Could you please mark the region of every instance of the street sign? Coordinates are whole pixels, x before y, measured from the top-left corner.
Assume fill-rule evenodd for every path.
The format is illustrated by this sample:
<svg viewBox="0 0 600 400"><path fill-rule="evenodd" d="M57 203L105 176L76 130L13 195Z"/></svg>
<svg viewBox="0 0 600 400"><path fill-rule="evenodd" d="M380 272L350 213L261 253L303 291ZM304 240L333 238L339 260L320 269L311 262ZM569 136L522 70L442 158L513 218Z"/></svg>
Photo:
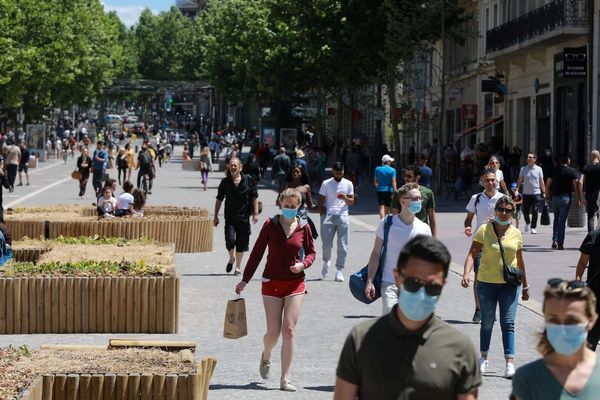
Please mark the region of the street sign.
<svg viewBox="0 0 600 400"><path fill-rule="evenodd" d="M478 108L477 104L464 104L462 105L461 106L461 117L462 121L467 122L472 122L476 123L477 119L477 114Z"/></svg>
<svg viewBox="0 0 600 400"><path fill-rule="evenodd" d="M585 46L575 48L564 48L563 52L564 70L564 77L572 77L585 78L587 75L587 47Z"/></svg>

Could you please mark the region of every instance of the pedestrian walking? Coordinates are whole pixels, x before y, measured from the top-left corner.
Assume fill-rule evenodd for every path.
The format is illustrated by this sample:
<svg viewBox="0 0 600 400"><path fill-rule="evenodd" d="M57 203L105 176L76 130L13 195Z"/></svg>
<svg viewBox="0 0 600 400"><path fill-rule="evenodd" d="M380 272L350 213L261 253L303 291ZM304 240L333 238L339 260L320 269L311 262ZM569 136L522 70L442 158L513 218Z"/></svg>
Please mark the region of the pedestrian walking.
<svg viewBox="0 0 600 400"><path fill-rule="evenodd" d="M409 165L404 172L404 184L413 182L418 184L418 186L421 198L421 206L419 211L415 214L416 218L428 225L431 231L431 235L435 237L437 229L436 226L435 203L435 199L433 191L419 184L422 171L418 165ZM392 214L398 214L403 209L400 199L401 197L397 190L392 197L391 208Z"/></svg>
<svg viewBox="0 0 600 400"><path fill-rule="evenodd" d="M92 182L95 193L95 198L100 198L101 190L104 185L103 183L105 179L105 173L108 160L108 154L103 147L103 142L99 140L97 143L97 147L94 153L92 158L93 174L93 180Z"/></svg>
<svg viewBox="0 0 600 400"><path fill-rule="evenodd" d="M256 158L254 154L250 153L252 154L249 154L246 162L243 167L242 172L247 175L248 175L254 179L255 183L258 183L260 180L260 171L258 163L256 162Z"/></svg>
<svg viewBox="0 0 600 400"><path fill-rule="evenodd" d="M526 225L524 231L528 233L531 229L531 234L537 234L536 227L537 229L538 211L543 206L545 189L543 170L536 163L537 156L533 152L529 152L527 158L527 165L521 168L517 183L517 187L523 185L523 190L521 191L523 195L523 214Z"/></svg>
<svg viewBox="0 0 600 400"><path fill-rule="evenodd" d="M377 319L372 319L355 327L348 336L341 352L336 372L334 400L377 399L476 399L482 381L477 362L477 355L470 338L435 316L435 310L447 278L451 257L447 248L433 237L417 236L407 243L400 254L394 272L394 281L400 292L399 299L391 312Z"/></svg>
<svg viewBox="0 0 600 400"><path fill-rule="evenodd" d="M491 169L484 169L479 180L484 184L484 191L473 195L466 207L467 215L464 222L465 234L468 237L472 237L474 232L477 232L479 228L490 220L494 218L496 201L504 195L496 190L496 178L495 171ZM473 267L474 273L474 278L473 287L475 303L475 311L472 320L475 324L481 322L481 315L479 301L477 294L478 273L480 264L481 254L477 254L474 259ZM471 228L473 217L476 217L476 225L474 230Z"/></svg>
<svg viewBox="0 0 600 400"><path fill-rule="evenodd" d="M19 147L14 143L14 139L10 138L7 141L7 146L4 153L4 157L8 182L9 184L9 191L12 192L14 191L14 185L16 178L17 173L21 158L21 151Z"/></svg>
<svg viewBox="0 0 600 400"><path fill-rule="evenodd" d="M600 363L595 352L586 346L586 335L597 320L598 315L596 311L597 297L580 281L568 281L556 278L548 281L544 294L543 308L545 323L545 328L537 346L542 358L521 367L517 370L513 379L511 399L521 400L536 399L571 399L588 400L597 399L600 392Z"/></svg>
<svg viewBox="0 0 600 400"><path fill-rule="evenodd" d="M564 250L564 246L566 223L571 203L571 195L574 191L576 198L576 204L580 204L579 192L577 182L577 171L570 167L570 157L565 154L560 157L559 163L561 164L554 170L553 176L548 178L546 190L546 200L552 202L554 217L552 242L551 245L552 249Z"/></svg>
<svg viewBox="0 0 600 400"><path fill-rule="evenodd" d="M268 246L267 260L262 277L262 295L266 317L267 331L263 339L264 348L261 357L259 371L262 378L267 380L270 376L272 351L281 335L282 336L280 390L294 392L296 387L290 383L289 374L295 346L295 330L306 292L304 270L310 267L316 258L312 234L307 221L297 216L302 198L300 193L295 189L287 188L278 197L281 213L267 220L262 228L245 267L242 281L236 286L235 293L240 294L252 278ZM298 258L301 249L304 255L303 259Z"/></svg>
<svg viewBox="0 0 600 400"><path fill-rule="evenodd" d="M392 195L397 190L396 177L396 170L391 166L394 161L392 157L386 154L381 158L382 165L375 168L374 177L374 184L376 188L379 208L379 216L382 220L389 212Z"/></svg>
<svg viewBox="0 0 600 400"><path fill-rule="evenodd" d="M500 160L496 156L492 156L489 160L488 164L487 164L486 168L493 169L496 174L496 190L497 190L504 194L508 194L509 192L505 181L503 172L501 169Z"/></svg>
<svg viewBox="0 0 600 400"><path fill-rule="evenodd" d="M4 224L4 216L3 211L4 213L3 204L2 187L7 188L5 189L10 189L10 185L7 178L4 165L4 160L1 156L0 159L0 223Z"/></svg>
<svg viewBox="0 0 600 400"><path fill-rule="evenodd" d="M275 156L272 163L271 172L272 181L277 183L278 191L282 191L285 183L286 176L291 165L291 159L287 156L285 147L281 147L279 150L279 155Z"/></svg>
<svg viewBox="0 0 600 400"><path fill-rule="evenodd" d="M433 178L433 171L427 164L428 158L426 154L422 154L419 156L418 165L421 170L420 185L425 187L431 190L431 186Z"/></svg>
<svg viewBox="0 0 600 400"><path fill-rule="evenodd" d="M225 220L224 230L225 234L225 244L229 254L229 259L226 266L226 273L231 272L235 261L235 275L241 275L240 269L244 253L248 251L251 228L249 220L251 216L254 225L258 220L258 192L253 179L241 173L241 161L237 158L232 158L227 165L226 177L222 179L219 185L215 205L213 224L216 228L219 223L219 213L223 200L225 200L224 216Z"/></svg>
<svg viewBox="0 0 600 400"><path fill-rule="evenodd" d="M520 217L522 213L522 209L523 197L520 193L517 185L514 181L511 185L511 190L510 194L512 199L514 202L516 207L516 211L513 217L515 228L519 228Z"/></svg>
<svg viewBox="0 0 600 400"><path fill-rule="evenodd" d="M400 253L406 244L413 238L417 236L431 236L432 233L429 226L416 217L422 207L422 196L417 183L411 182L404 185L396 192L402 205L400 213L387 217L379 222L375 235L376 239L369 259L367 283L365 287L365 294L370 299L374 298L376 290L373 283L379 265L385 234L384 228L387 220L392 219L389 230L386 255L382 269L381 289L382 303L382 315L389 313L398 301L398 288L395 284L394 271Z"/></svg>
<svg viewBox="0 0 600 400"><path fill-rule="evenodd" d="M136 166L135 155L135 151L131 147L131 143L127 143L125 146L127 163L128 163L127 178L125 179L130 180L131 180L131 175L132 171Z"/></svg>
<svg viewBox="0 0 600 400"><path fill-rule="evenodd" d="M137 162L138 175L137 178L137 188L143 190L144 194L151 194L151 186L152 182L151 177L154 166L152 155L151 155L147 144L144 143L138 155Z"/></svg>
<svg viewBox="0 0 600 400"><path fill-rule="evenodd" d="M522 271L522 278L523 288L521 297L525 302L529 297L529 291L522 252L523 246L521 232L509 223L516 209L514 202L507 196L503 196L496 201L495 208L495 219L481 226L477 231L464 264L464 271L462 279L462 286L466 288L470 287L470 272L473 267L474 259L481 253L481 263L478 274L477 292L481 314L480 341L480 369L482 373L486 372L489 365L488 357L492 333L496 312L496 306L499 305L499 316L506 363L504 377L511 378L515 372L514 362L515 354L515 320L519 295L522 287L505 281L503 272L504 266L517 267Z"/></svg>
<svg viewBox="0 0 600 400"><path fill-rule="evenodd" d="M118 182L121 186L121 182L127 180L127 171L129 167L127 156L127 150L124 148L120 148L116 160L117 167L118 171ZM123 177L122 181L121 179L121 174Z"/></svg>
<svg viewBox="0 0 600 400"><path fill-rule="evenodd" d="M28 166L29 166L30 153L28 149L22 144L18 147L20 147L21 153L21 157L19 161L18 170L19 183L18 186L23 186L22 175L24 172L26 179L26 185L29 186Z"/></svg>
<svg viewBox="0 0 600 400"><path fill-rule="evenodd" d="M595 229L594 222L596 216L598 212L597 198L600 191L600 153L597 149L590 152L590 162L583 167L579 181L580 196L582 205L586 207L587 219L587 225L588 233Z"/></svg>
<svg viewBox="0 0 600 400"><path fill-rule="evenodd" d="M207 189L209 172L212 172L213 168L212 167L212 158L210 154L208 146L204 146L201 151L200 156L200 169L202 178L202 182L204 191L208 190Z"/></svg>
<svg viewBox="0 0 600 400"><path fill-rule="evenodd" d="M345 266L346 258L348 250L349 234L349 221L348 206L354 205L354 187L351 181L344 178L344 168L342 162L335 162L332 167L333 177L328 179L323 182L319 191L319 198L318 207L320 215L323 258L322 277L325 278L329 270L334 237L337 233L337 256L335 265L336 269L335 281L340 282L344 282L344 277L342 272Z"/></svg>
<svg viewBox="0 0 600 400"><path fill-rule="evenodd" d="M600 230L593 230L587 234L579 249L580 255L577 265L575 276L577 280L583 281L583 276L587 268L587 277L586 281L587 285L594 293L597 299L600 299ZM587 338L590 348L595 351L600 340L600 323L597 323L590 328ZM596 312L600 314L600 304L596 303Z"/></svg>
<svg viewBox="0 0 600 400"><path fill-rule="evenodd" d="M79 181L79 197L82 199L85 194L86 189L90 174L92 172L93 162L89 155L89 151L87 147L84 147L80 155L77 160L77 168L80 174Z"/></svg>

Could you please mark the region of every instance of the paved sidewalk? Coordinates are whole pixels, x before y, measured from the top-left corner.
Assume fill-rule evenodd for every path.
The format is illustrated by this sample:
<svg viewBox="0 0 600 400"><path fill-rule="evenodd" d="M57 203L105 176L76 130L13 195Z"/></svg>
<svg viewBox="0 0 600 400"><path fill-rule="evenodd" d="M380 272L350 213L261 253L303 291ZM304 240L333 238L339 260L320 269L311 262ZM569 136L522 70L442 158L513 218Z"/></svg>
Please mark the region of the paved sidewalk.
<svg viewBox="0 0 600 400"><path fill-rule="evenodd" d="M28 344L34 347L44 343L105 344L110 337L131 337L182 340L192 340L198 342L197 357L215 355L218 361L209 397L213 399L280 399L289 397L296 399L327 399L332 397L337 360L347 334L355 324L380 314L380 302L369 306L361 304L351 297L347 284L334 282L332 272L327 280L319 280L321 269L321 241L317 240L317 261L308 272L308 292L297 329L297 346L291 372L293 381L300 390L295 395L278 391L279 354L274 351L272 379L266 382L259 377L258 370L265 324L260 291L260 271L244 292L247 306L249 336L236 340L223 339L222 332L226 301L235 297L233 290L239 279L225 273L226 256L222 226L215 230L213 253L178 254L176 258L177 267L182 279L181 288L180 333L176 335L17 335L0 337L0 346ZM216 189L224 173L216 172L209 176L209 191L202 191L199 172L181 170L181 165L175 160L160 170L148 205L162 205L201 206L213 211ZM570 275L574 271L567 266L576 264L577 252L572 250L561 252L549 251L548 227L542 227L538 236L524 235L527 251L526 258L533 295L539 299L547 275ZM373 230L378 221L375 198L368 188L360 189L360 204L352 208L352 219L349 255L346 276L366 264L374 239ZM451 273L441 298L439 316L470 337L477 349L479 341L479 326L470 322L473 311L472 291L462 289L459 274ZM439 205L438 222L439 236L451 250L454 261L462 265L470 241L462 235L463 204L442 200ZM538 358L535 346L543 321L539 314L520 306L517 315L517 366ZM504 366L499 326L495 325L493 334L490 368L480 392L481 399L507 399L511 382L502 378ZM66 180L49 189L26 199L23 204L89 204L93 201L89 187L88 199L78 200L76 181ZM251 244L255 241L260 227L266 218L276 213L275 192L262 182L259 196L265 207L260 221L253 229ZM63 179L74 169L74 161L42 172L34 179L49 183ZM567 248L577 247L584 234L581 230L568 229ZM5 205L18 199L5 197ZM26 191L16 190L15 196L23 195Z"/></svg>

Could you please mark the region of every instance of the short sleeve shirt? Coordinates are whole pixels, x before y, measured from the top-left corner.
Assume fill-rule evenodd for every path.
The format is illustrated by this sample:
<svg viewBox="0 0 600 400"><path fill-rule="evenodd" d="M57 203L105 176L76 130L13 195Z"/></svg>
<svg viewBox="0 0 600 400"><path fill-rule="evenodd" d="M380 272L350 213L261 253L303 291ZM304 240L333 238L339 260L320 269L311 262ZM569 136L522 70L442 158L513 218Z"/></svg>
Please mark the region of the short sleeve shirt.
<svg viewBox="0 0 600 400"><path fill-rule="evenodd" d="M421 167L421 175L420 182L419 180L420 185L424 186L428 188L431 188L431 184L433 173L432 169L425 165Z"/></svg>
<svg viewBox="0 0 600 400"><path fill-rule="evenodd" d="M421 196L422 201L422 205L421 209L415 216L420 220L429 225L429 210L434 209L435 211L435 199L433 191L425 187L420 185L419 189ZM402 209L402 205L398 196L398 191L395 191L392 197L391 208L395 208L399 210L399 213Z"/></svg>
<svg viewBox="0 0 600 400"><path fill-rule="evenodd" d="M133 204L134 200L133 195L129 193L125 192L119 196L119 197L117 201L117 209L121 210L126 209L124 210L129 209L130 204Z"/></svg>
<svg viewBox="0 0 600 400"><path fill-rule="evenodd" d="M503 276L503 267L501 255L496 234L495 234L492 223L486 223L478 229L473 240L483 245L480 265L477 279L481 282L503 284L505 283ZM502 242L504 250L504 258L508 266L517 267L517 259L516 255L517 251L522 249L523 245L521 233L518 229L511 226L506 232Z"/></svg>
<svg viewBox="0 0 600 400"><path fill-rule="evenodd" d="M585 177L585 191L587 195L591 196L596 197L600 191L600 163L591 163L584 166L582 173Z"/></svg>
<svg viewBox="0 0 600 400"><path fill-rule="evenodd" d="M495 217L495 207L497 200L504 195L496 190L495 196L489 197L483 192L473 195L470 200L466 207L466 210L471 213L474 213L476 217L476 226L473 232L477 232L480 226L485 223L491 218Z"/></svg>
<svg viewBox="0 0 600 400"><path fill-rule="evenodd" d="M326 213L330 215L348 215L348 206L345 200L336 198L339 193L350 195L354 195L354 190L352 182L344 178L342 178L339 183L333 178L329 178L322 183L318 194L325 197L325 203Z"/></svg>
<svg viewBox="0 0 600 400"><path fill-rule="evenodd" d="M544 180L543 179L543 172L542 168L535 164L533 168L531 168L527 165L522 167L520 171L519 177L523 177L523 194L530 195L541 194L540 179Z"/></svg>
<svg viewBox="0 0 600 400"><path fill-rule="evenodd" d="M408 331L402 324L397 315L397 305L391 312L380 318L365 322L355 327L348 336L341 353L336 373L337 377L358 386L358 399L456 399L457 395L468 393L480 386L482 382L478 362L478 356L470 339L434 315L424 327L417 331Z"/></svg>
<svg viewBox="0 0 600 400"><path fill-rule="evenodd" d="M396 178L396 170L388 165L378 166L375 170L375 176L377 179L377 192L393 192L394 189L392 181Z"/></svg>
<svg viewBox="0 0 600 400"><path fill-rule="evenodd" d="M573 168L566 166L559 166L554 172L552 179L551 192L552 190L552 196L570 196L573 190L573 181L577 180L577 171Z"/></svg>
<svg viewBox="0 0 600 400"><path fill-rule="evenodd" d="M512 395L516 396L521 400L554 399L552 400L569 400L573 399L584 400L593 400L597 399L600 392L600 363L598 360L587 382L577 394L568 392L556 379L546 365L543 358L523 366L517 370L513 378L512 385Z"/></svg>
<svg viewBox="0 0 600 400"><path fill-rule="evenodd" d="M428 225L416 218L414 220L412 224L405 224L398 215L394 215L392 220L392 224L389 231L387 244L386 257L383 268L382 281L385 282L394 283L393 270L396 266L399 255L401 251L409 240L418 235L422 235L431 236L431 231ZM380 221L376 230L376 236L383 240L384 238L384 228L386 217Z"/></svg>
<svg viewBox="0 0 600 400"><path fill-rule="evenodd" d="M598 242L600 235L600 230L593 230L587 234L579 249L581 253L585 254L590 256L587 274L588 286L594 289L600 289L600 243Z"/></svg>
<svg viewBox="0 0 600 400"><path fill-rule="evenodd" d="M248 221L249 218L253 211L253 199L258 197L257 189L252 178L241 173L241 180L236 187L231 177L226 177L221 180L218 188L217 199L221 201L225 200L224 216L226 221Z"/></svg>

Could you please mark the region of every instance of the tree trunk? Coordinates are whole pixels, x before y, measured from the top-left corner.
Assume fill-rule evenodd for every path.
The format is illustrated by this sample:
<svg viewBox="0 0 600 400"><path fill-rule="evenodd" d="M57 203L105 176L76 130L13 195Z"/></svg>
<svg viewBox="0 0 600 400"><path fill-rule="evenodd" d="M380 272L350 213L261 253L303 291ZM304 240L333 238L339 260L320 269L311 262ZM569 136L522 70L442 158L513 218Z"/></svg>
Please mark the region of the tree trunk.
<svg viewBox="0 0 600 400"><path fill-rule="evenodd" d="M397 105L396 96L396 81L393 77L388 80L387 86L388 100L390 105L392 129L394 142L394 157L396 161L396 169L399 170L401 169L401 154L400 133L398 127L399 121L396 114Z"/></svg>

